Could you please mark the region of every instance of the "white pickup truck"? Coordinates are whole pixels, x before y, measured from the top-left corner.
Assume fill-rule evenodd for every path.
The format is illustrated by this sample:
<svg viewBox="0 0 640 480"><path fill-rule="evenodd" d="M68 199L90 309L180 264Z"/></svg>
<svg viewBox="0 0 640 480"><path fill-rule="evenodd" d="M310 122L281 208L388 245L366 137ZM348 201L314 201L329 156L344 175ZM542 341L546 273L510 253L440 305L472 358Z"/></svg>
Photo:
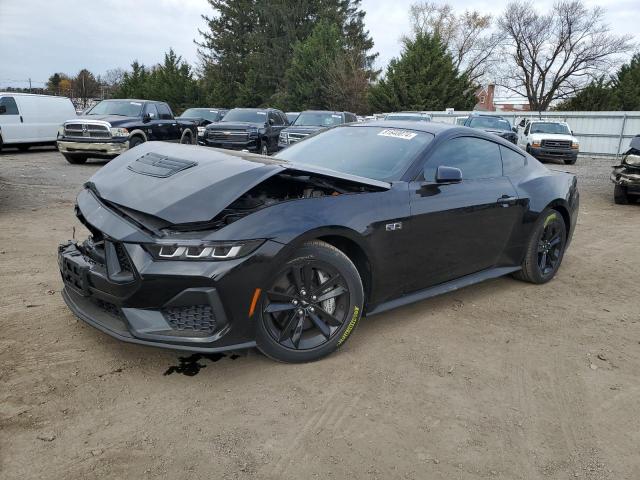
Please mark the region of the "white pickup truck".
<svg viewBox="0 0 640 480"><path fill-rule="evenodd" d="M576 162L579 150L579 143L567 123L552 120L534 119L522 119L517 125L518 145L539 160L563 160L565 164L575 164Z"/></svg>

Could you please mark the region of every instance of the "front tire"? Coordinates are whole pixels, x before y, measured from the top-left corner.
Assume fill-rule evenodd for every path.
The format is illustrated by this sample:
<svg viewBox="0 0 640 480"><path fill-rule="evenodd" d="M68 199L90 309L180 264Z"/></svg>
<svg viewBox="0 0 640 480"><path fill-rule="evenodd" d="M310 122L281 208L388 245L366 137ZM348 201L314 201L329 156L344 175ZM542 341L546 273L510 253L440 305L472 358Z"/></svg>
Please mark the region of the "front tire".
<svg viewBox="0 0 640 480"><path fill-rule="evenodd" d="M614 187L614 204L625 205L629 204L629 199L627 189L627 187L620 185L616 184Z"/></svg>
<svg viewBox="0 0 640 480"><path fill-rule="evenodd" d="M574 159L564 160L564 163L567 165L574 165L576 163L577 159L578 158L572 158Z"/></svg>
<svg viewBox="0 0 640 480"><path fill-rule="evenodd" d="M135 136L137 137L133 137L129 142L129 149L131 149L143 143L144 143L144 139L141 138L141 137Z"/></svg>
<svg viewBox="0 0 640 480"><path fill-rule="evenodd" d="M543 211L538 220L528 243L524 259L522 263L522 269L514 274L515 278L532 283L541 284L548 282L554 277L562 261L566 245L567 233L564 219L558 211L548 208Z"/></svg>
<svg viewBox="0 0 640 480"><path fill-rule="evenodd" d="M265 139L263 139L261 143L261 154L265 156L268 156L269 152L268 147L268 141Z"/></svg>
<svg viewBox="0 0 640 480"><path fill-rule="evenodd" d="M313 241L304 244L275 275L261 296L257 336L257 347L267 356L281 362L295 363L315 361L331 353L344 344L353 332L361 317L364 300L362 281L354 264L342 251L322 241Z"/></svg>
<svg viewBox="0 0 640 480"><path fill-rule="evenodd" d="M191 133L189 131L185 131L182 136L181 141L180 139L180 144L185 144L190 145L194 144Z"/></svg>
<svg viewBox="0 0 640 480"><path fill-rule="evenodd" d="M86 163L88 156L78 155L63 154L63 155L67 161L71 164L77 165L78 164L82 164Z"/></svg>

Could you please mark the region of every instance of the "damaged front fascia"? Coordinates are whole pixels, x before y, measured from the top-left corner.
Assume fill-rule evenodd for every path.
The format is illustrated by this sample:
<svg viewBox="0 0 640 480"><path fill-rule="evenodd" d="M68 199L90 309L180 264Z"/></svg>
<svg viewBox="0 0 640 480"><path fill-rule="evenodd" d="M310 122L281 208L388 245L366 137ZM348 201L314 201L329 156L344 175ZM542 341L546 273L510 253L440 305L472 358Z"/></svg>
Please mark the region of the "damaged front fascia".
<svg viewBox="0 0 640 480"><path fill-rule="evenodd" d="M636 168L630 167L626 165L615 166L611 176L611 180L615 183L623 186L634 185L640 185L640 168Z"/></svg>

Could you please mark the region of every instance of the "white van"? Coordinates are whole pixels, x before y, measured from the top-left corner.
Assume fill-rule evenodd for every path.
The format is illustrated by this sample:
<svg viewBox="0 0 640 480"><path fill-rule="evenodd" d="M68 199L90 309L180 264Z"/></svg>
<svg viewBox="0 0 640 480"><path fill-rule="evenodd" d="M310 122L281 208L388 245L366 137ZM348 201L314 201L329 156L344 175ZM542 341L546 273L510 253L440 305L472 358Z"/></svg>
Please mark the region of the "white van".
<svg viewBox="0 0 640 480"><path fill-rule="evenodd" d="M59 127L67 120L76 116L75 109L69 98L53 96L6 92L0 92L0 151L4 147L14 146L22 150L26 150L33 145L55 144Z"/></svg>

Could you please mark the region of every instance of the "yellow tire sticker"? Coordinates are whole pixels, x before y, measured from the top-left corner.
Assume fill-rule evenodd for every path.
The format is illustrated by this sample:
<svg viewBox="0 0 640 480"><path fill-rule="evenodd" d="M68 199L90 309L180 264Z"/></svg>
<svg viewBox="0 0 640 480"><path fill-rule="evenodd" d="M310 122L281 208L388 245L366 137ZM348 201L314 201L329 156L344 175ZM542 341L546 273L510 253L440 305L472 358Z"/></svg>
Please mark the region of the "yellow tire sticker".
<svg viewBox="0 0 640 480"><path fill-rule="evenodd" d="M339 346L348 338L356 324L358 320L360 311L358 307L356 306L353 313L352 318L346 330L345 331L337 344L337 346Z"/></svg>
<svg viewBox="0 0 640 480"><path fill-rule="evenodd" d="M544 227L546 228L548 224L552 222L553 220L557 219L557 214L555 213L553 213L547 217L544 223Z"/></svg>

